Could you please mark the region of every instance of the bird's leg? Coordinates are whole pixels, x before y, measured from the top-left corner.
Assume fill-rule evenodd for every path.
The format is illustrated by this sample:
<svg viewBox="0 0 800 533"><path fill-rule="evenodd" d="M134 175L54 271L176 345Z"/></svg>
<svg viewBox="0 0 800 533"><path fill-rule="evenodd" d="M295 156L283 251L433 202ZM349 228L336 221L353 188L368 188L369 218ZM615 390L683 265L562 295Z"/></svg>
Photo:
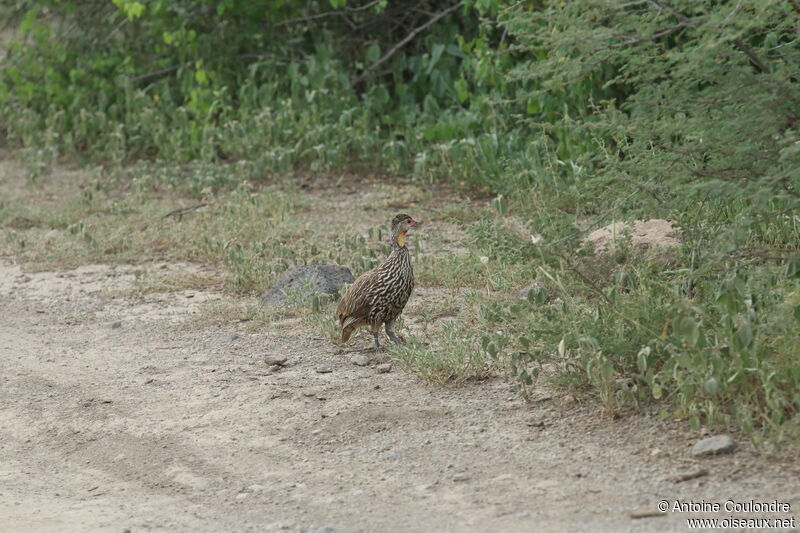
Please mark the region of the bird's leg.
<svg viewBox="0 0 800 533"><path fill-rule="evenodd" d="M380 352L382 348L379 342L379 325L378 327L374 327L372 328L372 332L374 339L375 346L374 347L374 352L378 353L379 352Z"/></svg>
<svg viewBox="0 0 800 533"><path fill-rule="evenodd" d="M405 341L398 337L395 332L395 320L392 320L385 323L385 328L387 335L394 343L399 344L405 344Z"/></svg>

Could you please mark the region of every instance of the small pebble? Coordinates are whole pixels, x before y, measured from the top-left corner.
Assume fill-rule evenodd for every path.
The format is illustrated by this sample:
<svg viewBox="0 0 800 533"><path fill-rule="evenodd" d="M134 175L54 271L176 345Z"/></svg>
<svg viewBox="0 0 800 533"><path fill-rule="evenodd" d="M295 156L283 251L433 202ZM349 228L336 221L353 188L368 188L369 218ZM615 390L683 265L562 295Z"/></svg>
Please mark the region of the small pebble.
<svg viewBox="0 0 800 533"><path fill-rule="evenodd" d="M331 367L327 366L320 366L316 368L316 372L321 374L330 373L333 371Z"/></svg>
<svg viewBox="0 0 800 533"><path fill-rule="evenodd" d="M370 359L368 356L361 354L357 355L356 355L351 358L351 363L352 363L357 366L365 366L369 365L370 361Z"/></svg>
<svg viewBox="0 0 800 533"><path fill-rule="evenodd" d="M391 371L393 366L389 363L385 363L383 364L377 365L376 369L378 373L387 373Z"/></svg>
<svg viewBox="0 0 800 533"><path fill-rule="evenodd" d="M273 365L284 366L288 359L288 356L282 355L264 355L264 362L268 365Z"/></svg>
<svg viewBox="0 0 800 533"><path fill-rule="evenodd" d="M123 322L119 321L109 321L107 322L102 323L102 326L107 327L113 329L117 329L121 327Z"/></svg>

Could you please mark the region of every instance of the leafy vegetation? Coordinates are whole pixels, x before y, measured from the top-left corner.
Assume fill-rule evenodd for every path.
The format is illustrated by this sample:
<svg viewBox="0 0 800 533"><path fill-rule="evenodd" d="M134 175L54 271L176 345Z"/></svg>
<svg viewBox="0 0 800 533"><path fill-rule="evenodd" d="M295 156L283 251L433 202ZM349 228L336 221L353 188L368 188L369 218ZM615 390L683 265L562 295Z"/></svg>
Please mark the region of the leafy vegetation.
<svg viewBox="0 0 800 533"><path fill-rule="evenodd" d="M331 242L301 225L309 204L289 185L263 188L292 173L377 170L388 180L410 174L420 192L420 207L463 232L463 254L429 254L436 241L424 242L417 269L422 286L468 291L445 305L459 310L430 344L422 336L394 353L398 361L434 382L463 381L500 368L529 391L542 370L563 385L593 391L610 413L648 404L695 425L720 424L745 430L756 441L780 442L796 436L800 418L800 165L800 4L795 0L733 2L588 0L584 2L481 0L238 2L227 0L132 1L17 0L0 9L16 26L0 70L0 122L6 143L24 150L34 179L47 169L44 163L65 155L103 168L95 184L57 212L0 204L7 249L35 261L128 260L144 251L223 265L231 294L252 295L290 265L319 259L335 260L359 272L373 266L385 251L371 245L382 237L376 228L367 236L348 233ZM580 244L586 233L615 221L668 218L680 229L682 246L666 264L624 245L613 255L596 255ZM159 196L169 193L207 204L196 227L166 233L148 221L168 208ZM465 203L436 204L423 188L443 182L495 197L485 208ZM328 303L300 300L309 321L328 333ZM66 231L83 244L63 250L45 244L47 227ZM425 329L446 311L439 301L418 311ZM120 186L128 191L123 200L109 200ZM525 299L513 294L533 286Z"/></svg>

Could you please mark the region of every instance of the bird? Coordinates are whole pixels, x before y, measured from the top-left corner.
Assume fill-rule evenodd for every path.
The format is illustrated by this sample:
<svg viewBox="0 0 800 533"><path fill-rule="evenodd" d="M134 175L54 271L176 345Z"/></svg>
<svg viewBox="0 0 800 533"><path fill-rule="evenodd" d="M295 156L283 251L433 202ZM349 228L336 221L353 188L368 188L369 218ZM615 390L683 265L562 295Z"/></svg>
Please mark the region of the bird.
<svg viewBox="0 0 800 533"><path fill-rule="evenodd" d="M362 274L350 285L338 304L336 312L342 331L342 343L346 343L359 327L369 326L374 338L374 351L380 351L379 333L381 326L385 325L386 334L395 344L405 344L395 333L395 323L409 299L414 288L414 277L409 250L406 245L406 236L409 230L418 228L422 224L406 214L398 214L391 220L391 253L382 263L373 269Z"/></svg>

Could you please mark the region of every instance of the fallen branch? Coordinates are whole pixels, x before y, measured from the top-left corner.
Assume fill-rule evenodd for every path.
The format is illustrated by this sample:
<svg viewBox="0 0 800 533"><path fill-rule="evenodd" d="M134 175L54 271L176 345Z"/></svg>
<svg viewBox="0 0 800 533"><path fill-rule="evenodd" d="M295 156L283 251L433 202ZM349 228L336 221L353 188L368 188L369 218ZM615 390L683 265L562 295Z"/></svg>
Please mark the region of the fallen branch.
<svg viewBox="0 0 800 533"><path fill-rule="evenodd" d="M697 470L676 475L668 479L675 483L679 483L695 479L706 476L710 473L706 468Z"/></svg>
<svg viewBox="0 0 800 533"><path fill-rule="evenodd" d="M198 209L204 207L208 205L208 203L203 202L191 206L175 209L163 215L162 219L174 216L180 221L183 215L187 213Z"/></svg>

